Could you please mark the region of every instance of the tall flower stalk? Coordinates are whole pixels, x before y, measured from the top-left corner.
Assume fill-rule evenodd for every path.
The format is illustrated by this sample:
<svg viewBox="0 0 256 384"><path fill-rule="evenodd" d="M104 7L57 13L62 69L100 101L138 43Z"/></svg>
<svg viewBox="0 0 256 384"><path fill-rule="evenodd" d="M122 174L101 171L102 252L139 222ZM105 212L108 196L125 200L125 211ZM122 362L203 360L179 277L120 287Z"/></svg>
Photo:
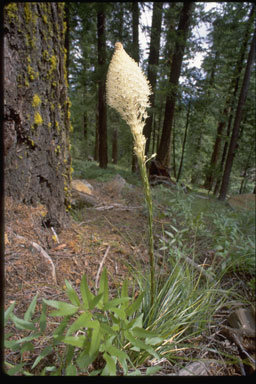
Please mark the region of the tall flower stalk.
<svg viewBox="0 0 256 384"><path fill-rule="evenodd" d="M146 141L143 130L147 116L146 108L150 106L149 100L149 96L152 92L148 81L136 62L126 53L121 43L117 42L115 45L115 50L108 69L106 85L106 96L107 104L118 112L130 127L134 142L134 151L137 157L143 184L144 192L148 213L149 241L150 270L151 274L151 306L154 302L155 288L155 266L153 236L153 212L151 192L147 174L146 164L145 147Z"/></svg>

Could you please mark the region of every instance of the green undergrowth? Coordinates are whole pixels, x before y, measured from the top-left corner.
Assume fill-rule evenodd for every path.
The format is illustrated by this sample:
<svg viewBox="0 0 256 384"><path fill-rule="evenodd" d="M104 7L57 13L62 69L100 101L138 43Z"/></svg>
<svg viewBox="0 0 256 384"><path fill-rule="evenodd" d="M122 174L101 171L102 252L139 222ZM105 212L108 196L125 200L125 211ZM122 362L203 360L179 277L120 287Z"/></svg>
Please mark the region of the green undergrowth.
<svg viewBox="0 0 256 384"><path fill-rule="evenodd" d="M188 193L184 193L182 189L170 190L162 186L158 186L153 189L153 195L155 206L155 215L161 218L165 218L170 221L170 225L165 225L161 242L164 243L164 238L171 247L171 251L174 256L182 251L184 256L195 259L198 262L203 262L206 257L208 250L213 255L209 261L208 270L218 275L220 274L224 275L232 272L239 272L248 274L246 283L250 289L254 289L255 275L255 213L252 211L247 212L233 209L225 202L219 201L212 197L206 199L193 192ZM162 244L163 247L169 247L165 244Z"/></svg>
<svg viewBox="0 0 256 384"><path fill-rule="evenodd" d="M136 174L132 174L130 170L126 167L118 165L112 164L108 164L108 167L105 169L100 168L97 162L78 159L72 159L72 165L74 169L73 178L84 179L96 179L102 182L106 182L112 179L118 174L124 178L128 183L136 185L141 185L140 176Z"/></svg>

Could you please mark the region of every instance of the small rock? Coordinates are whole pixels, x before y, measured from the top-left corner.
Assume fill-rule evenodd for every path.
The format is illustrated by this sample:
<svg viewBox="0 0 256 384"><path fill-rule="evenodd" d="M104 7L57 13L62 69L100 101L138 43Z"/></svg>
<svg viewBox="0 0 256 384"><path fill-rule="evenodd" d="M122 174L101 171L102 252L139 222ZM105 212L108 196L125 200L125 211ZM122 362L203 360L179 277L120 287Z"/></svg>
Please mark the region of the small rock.
<svg viewBox="0 0 256 384"><path fill-rule="evenodd" d="M209 376L209 373L207 367L205 363L198 361L200 362L194 362L188 365L179 371L178 376Z"/></svg>

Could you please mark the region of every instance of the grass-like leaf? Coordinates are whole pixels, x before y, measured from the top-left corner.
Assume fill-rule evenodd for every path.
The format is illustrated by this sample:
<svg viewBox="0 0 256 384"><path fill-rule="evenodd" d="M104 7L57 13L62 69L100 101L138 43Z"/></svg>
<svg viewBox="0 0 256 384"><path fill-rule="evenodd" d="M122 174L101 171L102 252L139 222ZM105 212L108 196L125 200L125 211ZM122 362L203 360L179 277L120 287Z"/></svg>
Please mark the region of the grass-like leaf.
<svg viewBox="0 0 256 384"><path fill-rule="evenodd" d="M80 306L80 301L78 296L76 292L69 281L65 280L66 290L69 298L72 304L76 306Z"/></svg>
<svg viewBox="0 0 256 384"><path fill-rule="evenodd" d="M69 316L74 314L78 311L79 307L72 304L67 303L53 300L49 300L43 299L46 304L52 307L57 309L56 311L52 311L50 314L50 316Z"/></svg>

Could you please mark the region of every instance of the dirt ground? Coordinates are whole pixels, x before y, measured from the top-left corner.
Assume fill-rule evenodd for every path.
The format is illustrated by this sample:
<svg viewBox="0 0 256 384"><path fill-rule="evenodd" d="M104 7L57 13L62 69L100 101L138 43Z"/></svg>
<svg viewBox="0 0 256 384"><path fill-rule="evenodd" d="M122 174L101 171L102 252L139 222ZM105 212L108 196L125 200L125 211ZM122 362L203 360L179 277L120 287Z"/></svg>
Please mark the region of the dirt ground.
<svg viewBox="0 0 256 384"><path fill-rule="evenodd" d="M147 241L147 218L143 203L144 199L141 190L137 187L125 188L120 191L120 186L113 181L103 182L88 180L94 189L93 195L98 201L97 207L84 208L80 213L77 221L71 218L67 226L58 234L54 233L51 228L47 228L42 225L42 220L46 212L45 206L40 205L33 207L15 202L10 198L6 198L5 203L5 309L14 301L16 301L15 312L17 316L22 316L35 294L39 293L39 299L66 300L66 295L64 291L65 279L69 280L75 288L78 288L83 274L86 274L89 285L93 290L101 262L105 256L104 265L107 267L110 285L110 293L115 291L129 275L129 265L139 261L143 266L148 266ZM235 369L231 366L224 367L223 366L213 367L212 375L232 375L237 374ZM37 245L50 256L51 262L39 251ZM15 365L15 356L8 355L8 361ZM175 373L175 368L167 367L163 372ZM162 222L157 220L154 224L156 229L161 228ZM234 349L231 345L228 353L234 353ZM56 281L53 271L54 267L56 275Z"/></svg>

